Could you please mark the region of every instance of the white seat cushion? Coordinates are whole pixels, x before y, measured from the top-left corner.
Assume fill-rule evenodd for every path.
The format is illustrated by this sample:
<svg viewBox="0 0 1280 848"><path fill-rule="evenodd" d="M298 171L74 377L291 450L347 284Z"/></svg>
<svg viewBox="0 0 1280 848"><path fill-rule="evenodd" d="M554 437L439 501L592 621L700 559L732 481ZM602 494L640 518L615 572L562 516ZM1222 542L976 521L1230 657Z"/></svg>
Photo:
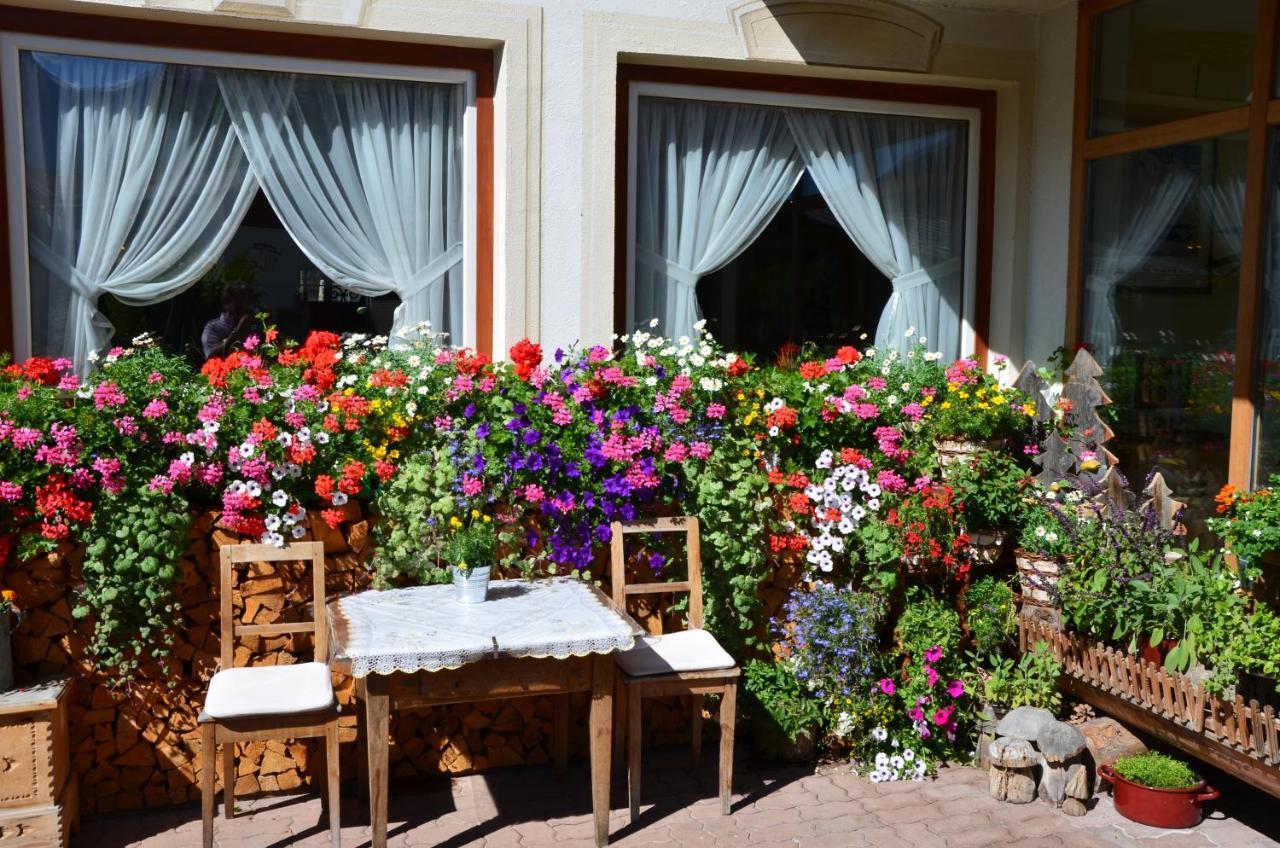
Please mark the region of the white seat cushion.
<svg viewBox="0 0 1280 848"><path fill-rule="evenodd" d="M300 664L225 669L216 673L210 681L205 701L204 714L214 719L311 713L331 708L335 701L329 668L325 663L312 662Z"/></svg>
<svg viewBox="0 0 1280 848"><path fill-rule="evenodd" d="M710 633L704 630L696 629L657 636L644 636L638 639L634 648L616 656L617 665L627 674L636 677L682 672L703 671L733 668L736 662L718 643Z"/></svg>

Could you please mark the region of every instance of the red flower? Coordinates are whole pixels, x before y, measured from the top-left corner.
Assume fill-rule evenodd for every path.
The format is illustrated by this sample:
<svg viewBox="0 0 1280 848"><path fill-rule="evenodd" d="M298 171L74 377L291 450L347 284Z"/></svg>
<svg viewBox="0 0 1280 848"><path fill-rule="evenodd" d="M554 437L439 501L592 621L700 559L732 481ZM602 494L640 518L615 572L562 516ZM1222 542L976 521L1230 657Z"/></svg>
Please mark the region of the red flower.
<svg viewBox="0 0 1280 848"><path fill-rule="evenodd" d="M377 460L374 467L375 473L381 481L386 482L390 480L395 474L397 468L391 463L384 460Z"/></svg>
<svg viewBox="0 0 1280 848"><path fill-rule="evenodd" d="M321 517L330 529L338 529L344 519L344 515L341 510L334 508L326 508L321 513Z"/></svg>
<svg viewBox="0 0 1280 848"><path fill-rule="evenodd" d="M820 379L827 374L824 364L816 362L802 362L799 367L799 374L805 379Z"/></svg>
<svg viewBox="0 0 1280 848"><path fill-rule="evenodd" d="M727 370L728 376L732 378L743 376L751 370L747 362L740 358L736 358L729 366Z"/></svg>
<svg viewBox="0 0 1280 848"><path fill-rule="evenodd" d="M520 380L527 381L535 368L541 363L543 356L542 348L537 344L522 338L509 349L509 356L514 366L515 373Z"/></svg>
<svg viewBox="0 0 1280 848"><path fill-rule="evenodd" d="M319 475L314 482L314 489L317 495L326 500L330 500L334 492L335 481L330 475Z"/></svg>
<svg viewBox="0 0 1280 848"><path fill-rule="evenodd" d="M854 346L842 346L837 351L837 357L843 362L850 365L855 364L862 358L861 354Z"/></svg>
<svg viewBox="0 0 1280 848"><path fill-rule="evenodd" d="M374 371L370 378L370 384L375 387L385 388L390 387L404 387L408 381L407 375L402 371L398 369L393 371L385 369L379 369Z"/></svg>

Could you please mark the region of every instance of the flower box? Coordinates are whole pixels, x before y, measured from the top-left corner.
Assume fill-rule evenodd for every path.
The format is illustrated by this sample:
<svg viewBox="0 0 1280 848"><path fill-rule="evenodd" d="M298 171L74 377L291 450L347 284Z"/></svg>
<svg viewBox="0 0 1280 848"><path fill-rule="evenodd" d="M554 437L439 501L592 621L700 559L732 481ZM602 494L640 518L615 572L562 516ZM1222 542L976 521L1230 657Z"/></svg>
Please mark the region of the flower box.
<svg viewBox="0 0 1280 848"><path fill-rule="evenodd" d="M1003 439L977 440L965 440L945 438L934 439L934 445L938 458L942 478L946 480L949 475L949 467L970 461L975 455L984 450L996 452L1002 451L1008 446Z"/></svg>

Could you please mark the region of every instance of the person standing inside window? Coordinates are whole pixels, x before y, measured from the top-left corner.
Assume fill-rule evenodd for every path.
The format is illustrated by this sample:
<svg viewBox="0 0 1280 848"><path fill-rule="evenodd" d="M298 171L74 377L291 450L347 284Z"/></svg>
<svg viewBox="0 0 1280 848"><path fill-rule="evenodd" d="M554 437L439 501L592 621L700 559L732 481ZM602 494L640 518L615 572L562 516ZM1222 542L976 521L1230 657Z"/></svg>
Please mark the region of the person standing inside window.
<svg viewBox="0 0 1280 848"><path fill-rule="evenodd" d="M249 286L242 282L231 282L224 288L221 314L206 323L201 334L201 342L205 358L224 357L241 345L251 332L254 325L251 308L253 297Z"/></svg>

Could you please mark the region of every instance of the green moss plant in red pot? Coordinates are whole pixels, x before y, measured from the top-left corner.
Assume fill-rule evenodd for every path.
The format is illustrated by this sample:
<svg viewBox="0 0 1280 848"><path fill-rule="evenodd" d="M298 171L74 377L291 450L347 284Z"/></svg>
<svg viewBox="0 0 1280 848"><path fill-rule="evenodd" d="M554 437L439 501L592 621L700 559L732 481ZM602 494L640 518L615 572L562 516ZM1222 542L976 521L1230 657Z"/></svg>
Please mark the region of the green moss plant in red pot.
<svg viewBox="0 0 1280 848"><path fill-rule="evenodd" d="M1115 806L1120 814L1134 821L1154 827L1169 828L1189 828L1198 825L1203 817L1203 804L1218 798L1220 793L1208 785L1185 763L1155 751L1121 758L1112 766L1103 764L1098 769L1099 776L1113 785Z"/></svg>

